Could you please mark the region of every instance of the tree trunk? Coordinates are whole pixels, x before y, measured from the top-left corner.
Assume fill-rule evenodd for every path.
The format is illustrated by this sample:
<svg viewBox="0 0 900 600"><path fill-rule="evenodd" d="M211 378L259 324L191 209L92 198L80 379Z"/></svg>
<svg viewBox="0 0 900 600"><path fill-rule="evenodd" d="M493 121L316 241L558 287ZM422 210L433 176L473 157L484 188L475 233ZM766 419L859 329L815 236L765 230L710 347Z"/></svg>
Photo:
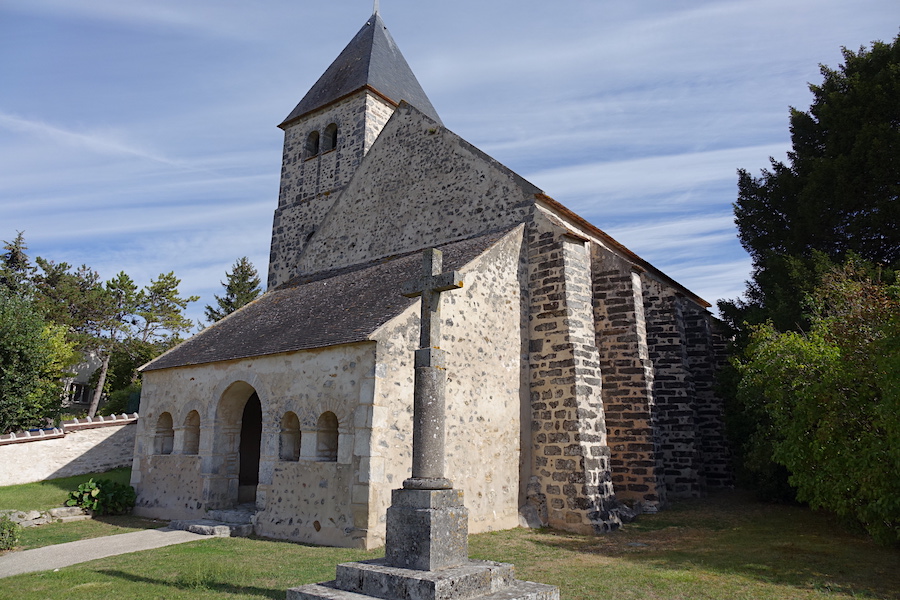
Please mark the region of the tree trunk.
<svg viewBox="0 0 900 600"><path fill-rule="evenodd" d="M97 385L88 412L88 417L93 418L96 414L103 391L110 361L110 353L107 353L103 359Z"/></svg>

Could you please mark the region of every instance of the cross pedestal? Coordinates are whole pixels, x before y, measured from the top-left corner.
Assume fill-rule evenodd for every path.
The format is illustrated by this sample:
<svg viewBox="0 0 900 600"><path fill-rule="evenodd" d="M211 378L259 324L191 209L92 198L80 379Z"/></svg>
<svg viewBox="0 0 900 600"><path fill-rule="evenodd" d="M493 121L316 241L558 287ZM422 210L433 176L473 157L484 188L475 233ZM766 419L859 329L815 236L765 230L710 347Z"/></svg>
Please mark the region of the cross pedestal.
<svg viewBox="0 0 900 600"><path fill-rule="evenodd" d="M437 249L423 251L423 274L403 285L402 293L409 297L421 296L421 324L420 347L415 353L412 476L404 481L402 489L392 490L392 505L387 510L385 559L338 565L335 581L288 589L287 600L364 600L371 598L392 600L559 600L559 589L553 586L516 580L512 565L467 559L468 512L463 503L463 491L454 489L452 482L445 477L445 417L446 353L440 349L440 293L463 287L462 277L455 271L441 273L442 255Z"/></svg>

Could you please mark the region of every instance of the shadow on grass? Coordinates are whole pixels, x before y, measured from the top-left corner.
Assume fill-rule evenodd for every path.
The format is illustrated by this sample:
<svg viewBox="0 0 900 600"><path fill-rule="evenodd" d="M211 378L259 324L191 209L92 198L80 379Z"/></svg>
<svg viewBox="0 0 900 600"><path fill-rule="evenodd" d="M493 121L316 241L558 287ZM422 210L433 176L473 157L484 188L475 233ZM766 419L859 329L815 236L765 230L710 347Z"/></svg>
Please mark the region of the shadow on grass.
<svg viewBox="0 0 900 600"><path fill-rule="evenodd" d="M129 515L111 515L93 516L91 520L116 527L132 529L157 529L165 527L169 524L169 521L146 518L128 514Z"/></svg>
<svg viewBox="0 0 900 600"><path fill-rule="evenodd" d="M860 597L893 600L900 598L900 549L880 546L865 536L843 530L830 516L799 506L766 504L755 501L747 495L738 492L716 494L708 498L680 501L670 510L654 515L641 515L636 522L614 533L597 537L577 536L551 530L543 530L534 537L536 545L583 554L603 555L657 569L671 569L736 574L760 582Z"/></svg>
<svg viewBox="0 0 900 600"><path fill-rule="evenodd" d="M281 589L276 590L252 586L240 585L219 581L215 573L199 572L193 575L181 576L174 582L162 579L152 578L112 569L100 569L96 571L107 576L122 579L136 583L172 587L185 591L207 590L218 593L229 594L237 594L282 600L285 596L287 590Z"/></svg>
<svg viewBox="0 0 900 600"><path fill-rule="evenodd" d="M54 479L48 479L39 483L39 485L51 488L56 488L62 491L67 492L76 489L78 485L91 479L109 479L119 483L129 485L131 476L131 467L120 467L106 472L98 473L91 473Z"/></svg>

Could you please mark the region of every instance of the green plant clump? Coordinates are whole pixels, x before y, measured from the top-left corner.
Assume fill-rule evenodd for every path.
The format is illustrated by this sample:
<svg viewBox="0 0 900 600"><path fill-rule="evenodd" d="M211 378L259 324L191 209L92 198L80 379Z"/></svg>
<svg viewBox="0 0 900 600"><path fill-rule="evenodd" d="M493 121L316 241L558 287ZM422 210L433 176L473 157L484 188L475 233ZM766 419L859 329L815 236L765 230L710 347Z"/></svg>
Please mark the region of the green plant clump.
<svg viewBox="0 0 900 600"><path fill-rule="evenodd" d="M133 487L107 479L100 479L95 482L93 478L81 484L73 491L69 493L69 498L66 502L66 506L78 506L88 510L97 515L104 515L127 514L133 508L136 498L136 494Z"/></svg>
<svg viewBox="0 0 900 600"><path fill-rule="evenodd" d="M14 522L4 515L0 520L0 551L9 550L15 547L19 544L19 536L21 531L21 527L18 523Z"/></svg>

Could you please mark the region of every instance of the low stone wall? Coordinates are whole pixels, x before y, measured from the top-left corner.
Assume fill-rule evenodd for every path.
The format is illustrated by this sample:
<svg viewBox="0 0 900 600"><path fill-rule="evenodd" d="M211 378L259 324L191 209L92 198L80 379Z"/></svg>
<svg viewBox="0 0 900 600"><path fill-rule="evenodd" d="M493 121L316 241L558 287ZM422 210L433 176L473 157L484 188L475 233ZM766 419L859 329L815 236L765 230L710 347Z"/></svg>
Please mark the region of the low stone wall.
<svg viewBox="0 0 900 600"><path fill-rule="evenodd" d="M76 419L62 423L59 428L29 432L21 432L0 436L0 486L28 483L95 472L100 472L132 464L138 414L123 415L85 419Z"/></svg>
<svg viewBox="0 0 900 600"><path fill-rule="evenodd" d="M7 516L7 518L23 527L29 527L58 522L67 522L79 520L86 520L91 518L90 514L85 510L79 507L60 507L51 509L48 511L35 511L0 510L0 519Z"/></svg>

